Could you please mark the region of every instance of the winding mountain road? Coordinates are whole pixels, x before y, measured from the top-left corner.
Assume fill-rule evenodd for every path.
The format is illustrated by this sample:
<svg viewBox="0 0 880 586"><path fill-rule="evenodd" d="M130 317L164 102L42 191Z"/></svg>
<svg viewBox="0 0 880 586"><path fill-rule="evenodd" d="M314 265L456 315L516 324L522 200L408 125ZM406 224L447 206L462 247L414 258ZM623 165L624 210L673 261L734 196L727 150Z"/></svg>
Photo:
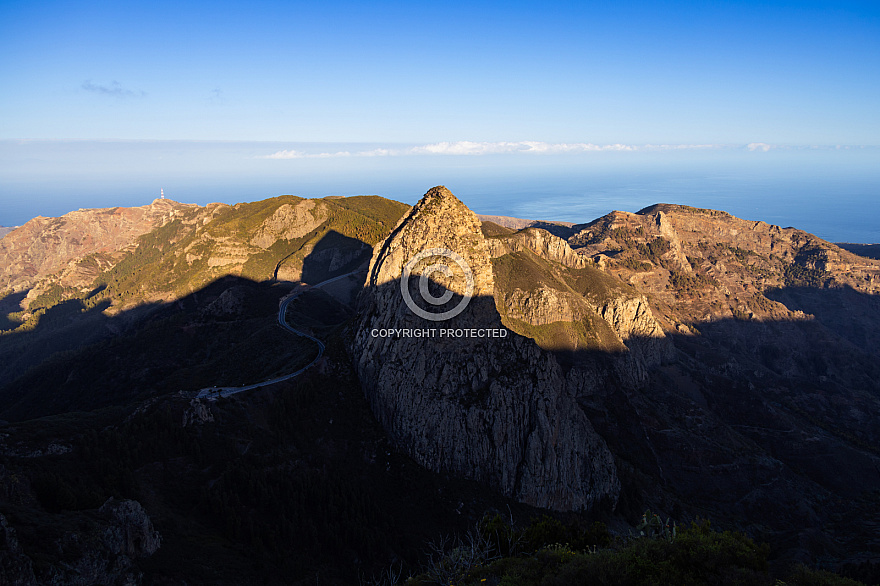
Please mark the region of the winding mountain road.
<svg viewBox="0 0 880 586"><path fill-rule="evenodd" d="M201 389L196 397L211 400L215 400L220 397L227 397L238 393L263 387L291 379L301 374L318 362L323 355L325 348L325 344L317 338L290 326L286 321L286 311L291 302L304 292L319 288L357 273L359 271L354 271L323 281L315 285L303 289L284 298L279 307L277 321L280 326L293 333L313 341L317 344L319 350L317 356L308 364L297 371L268 380L244 386L234 387L210 387Z"/></svg>

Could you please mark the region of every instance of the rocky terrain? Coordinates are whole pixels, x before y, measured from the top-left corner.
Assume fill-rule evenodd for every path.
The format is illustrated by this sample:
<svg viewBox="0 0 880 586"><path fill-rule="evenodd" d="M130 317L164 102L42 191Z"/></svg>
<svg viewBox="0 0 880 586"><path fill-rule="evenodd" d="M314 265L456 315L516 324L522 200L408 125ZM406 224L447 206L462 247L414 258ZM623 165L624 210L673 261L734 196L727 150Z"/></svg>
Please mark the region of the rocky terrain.
<svg viewBox="0 0 880 586"><path fill-rule="evenodd" d="M180 214L197 207L157 198L151 205L134 208L115 208L80 210L72 212L58 218L37 217L11 232L0 240L0 290L8 289L17 292L29 289L39 280L67 268L70 262L94 254L96 268L109 264L128 247L134 244L137 238L170 221ZM86 275L81 271L73 281L92 280L97 274Z"/></svg>
<svg viewBox="0 0 880 586"><path fill-rule="evenodd" d="M15 229L14 227L6 227L0 226L0 238L2 238L7 234Z"/></svg>
<svg viewBox="0 0 880 586"><path fill-rule="evenodd" d="M159 199L144 207L76 211L59 218L35 218L0 241L0 332L16 335L0 335L0 382L9 382L53 354L120 335L168 302L176 302L226 277L241 277L257 282L314 283L355 270L369 261L372 245L386 234L408 206L373 196L314 200L284 196L247 204L210 204L204 207Z"/></svg>
<svg viewBox="0 0 880 586"><path fill-rule="evenodd" d="M375 251L361 303L362 311L353 348L360 379L377 418L400 447L428 469L453 473L489 484L503 493L534 505L566 510L590 508L600 500L616 501L618 484L609 451L564 387L564 375L553 357L525 338L514 335L506 339L374 337L377 330L422 328L431 325L453 328L498 330L503 324L495 306L495 288L489 249L476 216L442 186L429 191ZM439 325L426 321L408 311L400 291L404 265L421 251L437 247L457 252L473 272L472 299L463 313ZM462 273L442 285L460 297L468 295Z"/></svg>
<svg viewBox="0 0 880 586"><path fill-rule="evenodd" d="M477 217L483 223L491 223L506 228L516 230L520 230L531 227L543 229L557 235L567 235L571 233L571 228L574 224L570 222L554 221L546 221L532 220L503 216L478 214Z"/></svg>
<svg viewBox="0 0 880 586"><path fill-rule="evenodd" d="M507 494L550 508L579 508L627 500L634 490L659 508L683 516L709 513L783 544L787 556L806 561L826 550L833 539L845 543L854 564L878 549L875 488L880 485L880 377L877 336L880 331L880 263L853 254L802 231L741 220L723 212L668 205L655 205L636 214L614 212L589 224L573 226L563 239L535 227L516 231L486 220L479 235L472 219L452 195L440 188L431 191L375 252L353 351L364 389L378 418L401 448L425 466L486 480ZM486 327L499 321L517 335L504 342L369 338L371 328L418 328L420 319L401 308L401 266L419 250L446 245L459 252L475 272L477 285L474 310L449 321L451 327ZM592 499L536 501L529 492L565 494L569 481L543 469L540 489L530 489L531 475L524 473L515 485L505 484L506 470L535 466L518 451L498 452L497 428L523 430L523 421L498 398L506 394L550 406L564 399L569 418L558 420L544 461L552 464L568 443L611 449L615 465L602 468L607 481ZM504 444L528 445L529 428ZM573 411L588 423L565 429ZM549 417L538 411L529 422ZM495 465L494 476L479 476Z"/></svg>
<svg viewBox="0 0 880 586"><path fill-rule="evenodd" d="M143 575L136 565L138 561L152 556L161 546L161 538L140 503L132 500L118 501L111 498L95 510L79 513L78 528L53 537L53 544L41 544L48 549L55 549L63 562L56 564L35 564L20 543L15 529L0 512L0 575L6 584L18 586L35 586L39 584L101 585L132 584L140 582Z"/></svg>
<svg viewBox="0 0 880 586"><path fill-rule="evenodd" d="M682 524L701 518L772 544L771 562L784 569L793 560L874 579L880 548L880 263L796 229L742 220L723 212L660 203L635 213L614 212L586 224L542 223L476 215L444 187L436 187L413 208L377 197L306 199L284 196L250 204L190 206L165 200L132 210L82 210L57 219L38 218L1 239L0 418L0 478L0 577L14 583L103 583L173 582L182 562L188 583L236 583L260 569L263 582L294 574L307 583L350 583L352 572L378 560L415 560L428 531L459 530L491 508L532 517L546 510L581 521L602 518L625 533L648 508ZM326 358L304 379L213 404L195 400L191 391L212 384L244 384L296 369L315 350L274 323L279 298L333 276L351 274L325 291L307 291L289 308L289 321L327 342ZM437 322L429 318L468 301L461 312ZM193 563L176 555L191 550Z"/></svg>

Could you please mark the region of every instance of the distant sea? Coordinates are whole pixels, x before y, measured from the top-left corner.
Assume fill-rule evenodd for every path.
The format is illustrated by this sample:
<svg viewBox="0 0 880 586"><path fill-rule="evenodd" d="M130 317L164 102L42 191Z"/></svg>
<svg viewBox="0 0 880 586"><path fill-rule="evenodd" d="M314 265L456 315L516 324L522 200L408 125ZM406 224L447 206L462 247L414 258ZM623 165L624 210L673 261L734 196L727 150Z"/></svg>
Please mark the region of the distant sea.
<svg viewBox="0 0 880 586"><path fill-rule="evenodd" d="M823 178L735 177L668 174L642 174L581 176L511 184L504 188L473 189L471 207L480 213L535 219L584 223L614 210L634 212L656 203L672 203L726 211L746 220L760 220L783 227L796 227L833 242L880 243L880 184L872 180L845 177Z"/></svg>
<svg viewBox="0 0 880 586"><path fill-rule="evenodd" d="M292 146L282 143L147 141L0 141L0 226L20 225L36 215L57 216L79 208L146 205L164 189L167 197L189 203L254 201L284 194L307 196L376 194L413 204L433 185L444 184L476 213L586 223L616 209L633 212L655 203L671 203L723 210L741 218L800 228L833 242L880 243L880 148L838 149L783 149L754 153L742 147L719 151L592 153L570 155L508 154L504 155L344 156L338 154L383 145L303 145L296 148L337 154L281 160L265 156Z"/></svg>

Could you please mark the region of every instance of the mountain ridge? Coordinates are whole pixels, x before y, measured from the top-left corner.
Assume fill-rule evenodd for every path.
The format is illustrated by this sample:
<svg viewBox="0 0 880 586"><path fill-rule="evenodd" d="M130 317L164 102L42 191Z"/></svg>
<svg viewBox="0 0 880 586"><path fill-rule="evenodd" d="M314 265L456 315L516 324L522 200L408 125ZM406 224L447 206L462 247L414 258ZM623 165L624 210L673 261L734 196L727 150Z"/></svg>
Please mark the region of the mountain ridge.
<svg viewBox="0 0 880 586"><path fill-rule="evenodd" d="M552 232L533 225L516 231L477 217L446 189L437 187L413 208L381 198L312 200L287 196L235 206L217 204L185 212L140 237L94 277L76 290L71 279L88 277L79 260L33 283L39 294L5 293L6 324L0 345L39 356L38 347L62 332L108 330L100 344L57 356L15 383L16 410L18 420L52 412L76 419L75 409L132 407L140 412L157 400L181 407L186 428L232 424L220 415L239 404L249 409L278 391L254 390L223 406L192 405L183 387L194 391L220 376L239 377L229 384L253 383L293 364L302 350L269 335L281 296L356 267L366 284L342 282L339 291L304 293L289 318L327 342L328 358L297 389L327 385L327 401L361 402L389 450L440 478L462 479L527 504L632 526L647 508L684 523L709 516L720 527L737 529L774 544L774 563L810 562L825 554L838 567L875 561L880 541L876 486L880 485L880 340L880 262L855 255L804 231L740 219L724 212L659 203L634 213L618 212ZM403 269L421 250L452 249L473 271L473 297L462 313L438 325L416 315L403 299ZM450 309L468 294L467 282L452 263L450 276L436 270L423 286L434 297L447 291L452 297L427 312ZM373 336L372 332L442 328L508 332L503 338ZM341 402L319 416L326 422L307 461L346 442L331 432ZM423 292L418 273L431 265L427 259L415 263L406 289L414 300ZM155 519L156 504L141 501L160 531L175 531ZM353 461L369 462L377 458L349 445ZM445 511L452 516L469 506L464 498ZM247 461L248 443L235 447L237 460ZM15 453L36 453L38 448L17 447Z"/></svg>

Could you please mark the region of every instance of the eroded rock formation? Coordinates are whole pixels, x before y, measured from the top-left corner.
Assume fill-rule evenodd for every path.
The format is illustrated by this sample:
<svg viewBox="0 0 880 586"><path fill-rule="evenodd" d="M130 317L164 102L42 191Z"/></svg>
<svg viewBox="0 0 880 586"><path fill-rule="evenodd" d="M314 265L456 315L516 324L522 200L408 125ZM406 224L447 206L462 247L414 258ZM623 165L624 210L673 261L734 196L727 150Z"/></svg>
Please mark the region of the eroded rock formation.
<svg viewBox="0 0 880 586"><path fill-rule="evenodd" d="M504 298L497 290L491 255L524 248L540 250L552 258L581 266L566 244L546 233L525 234L508 243L489 245L481 232L479 220L443 186L431 189L376 249L360 304L361 316L352 349L363 387L375 414L397 444L425 467L485 482L508 495L534 505L564 510L589 508L601 501L615 503L619 488L613 457L579 406L557 359L533 340L505 329L495 301ZM473 274L473 297L462 314L439 323L417 316L408 306L400 287L405 265L420 252L436 248L448 249L460 255ZM532 321L574 319L579 311L591 311L586 301L575 293L548 288L543 297L538 293L522 299L520 318ZM391 330L424 330L437 332L446 329L504 330L508 335L502 338L376 335ZM454 276L434 277L455 296L438 310L457 304L466 292L467 282L452 262ZM419 294L418 278L403 284L413 298ZM567 294L573 302L560 300Z"/></svg>

